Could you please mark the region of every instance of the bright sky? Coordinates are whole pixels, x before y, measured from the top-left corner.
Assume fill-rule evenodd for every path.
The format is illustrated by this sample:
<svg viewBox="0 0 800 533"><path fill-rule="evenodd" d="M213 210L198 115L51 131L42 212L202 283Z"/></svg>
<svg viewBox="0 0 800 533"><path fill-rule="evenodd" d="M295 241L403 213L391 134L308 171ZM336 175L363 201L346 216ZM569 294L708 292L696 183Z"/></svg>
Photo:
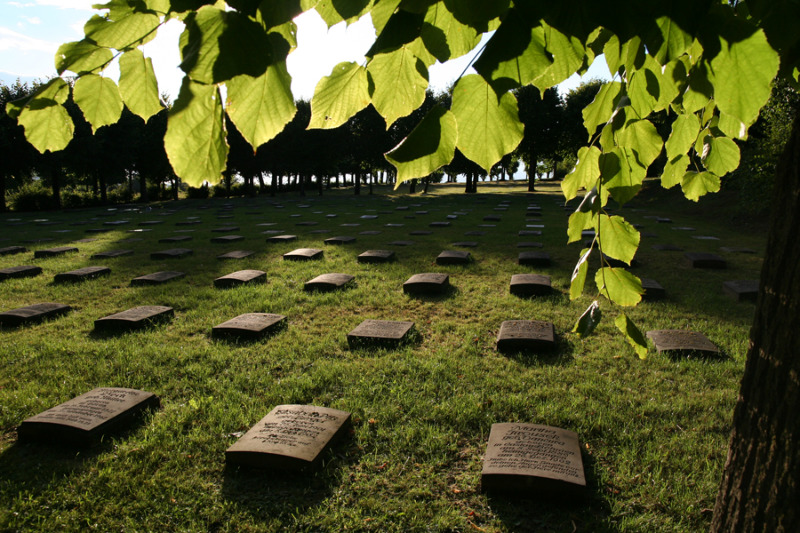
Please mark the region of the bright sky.
<svg viewBox="0 0 800 533"><path fill-rule="evenodd" d="M103 0L0 0L0 80L8 84L19 78L23 81L31 81L36 78L45 79L55 74L54 63L55 53L61 43L80 40L83 36L83 25L95 12L90 6ZM313 10L297 18L299 47L288 57L288 69L293 78L292 88L296 98L310 99L317 81L330 73L334 66L343 61L364 62L364 55L374 38L374 30L368 16L346 28L344 22L328 30L321 18ZM180 61L176 42L184 26L180 22L172 21L160 29L157 39L144 46L144 54L152 58L161 93L168 93L173 100L177 95L183 73L177 68ZM437 64L430 69L430 84L434 90L445 90L462 72L472 58L468 55L443 65ZM609 78L608 70L603 61L597 61L584 78ZM580 84L580 78L574 76L558 87L563 92ZM118 72L114 66L105 71L108 76L117 79Z"/></svg>

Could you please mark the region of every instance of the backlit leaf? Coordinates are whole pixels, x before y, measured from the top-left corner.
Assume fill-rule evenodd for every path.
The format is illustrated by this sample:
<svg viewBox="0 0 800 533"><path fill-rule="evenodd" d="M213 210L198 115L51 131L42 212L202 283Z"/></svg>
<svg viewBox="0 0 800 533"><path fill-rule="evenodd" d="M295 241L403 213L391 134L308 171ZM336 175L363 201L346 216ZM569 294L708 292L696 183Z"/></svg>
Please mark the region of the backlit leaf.
<svg viewBox="0 0 800 533"><path fill-rule="evenodd" d="M709 137L707 147L704 151L703 163L706 169L718 176L722 176L734 170L739 166L740 156L740 151L737 145L732 139L725 137Z"/></svg>
<svg viewBox="0 0 800 533"><path fill-rule="evenodd" d="M391 125L399 118L408 115L423 104L425 97L425 91L428 85L427 70L422 62L406 47L402 47L390 53L377 54L369 62L367 68L368 74L374 88L371 95L371 101L377 111L385 118L387 127Z"/></svg>
<svg viewBox="0 0 800 533"><path fill-rule="evenodd" d="M648 351L647 342L641 331L629 317L625 313L621 313L615 321L616 327L624 334L627 341L632 347L640 359L646 359Z"/></svg>
<svg viewBox="0 0 800 533"><path fill-rule="evenodd" d="M622 95L622 84L619 82L609 82L604 84L598 92L593 102L582 110L582 114L584 121L584 125L589 133L591 139L599 125L606 124L611 118L617 106Z"/></svg>
<svg viewBox="0 0 800 533"><path fill-rule="evenodd" d="M602 252L609 257L622 261L628 264L632 261L640 243L640 234L632 225L619 216L609 216L601 214L598 221L599 235Z"/></svg>
<svg viewBox="0 0 800 533"><path fill-rule="evenodd" d="M573 74L582 66L585 53L581 41L575 37L565 35L556 29L543 24L545 31L546 52L553 57L552 64L540 75L533 80L533 84L541 90L552 87L565 80Z"/></svg>
<svg viewBox="0 0 800 533"><path fill-rule="evenodd" d="M617 202L622 204L632 199L638 192L646 174L646 169L639 165L633 153L624 148L617 147L601 155L599 161L602 181L606 189Z"/></svg>
<svg viewBox="0 0 800 533"><path fill-rule="evenodd" d="M472 50L480 42L480 37L475 29L458 21L455 17L445 6L445 2L441 1L430 6L426 13L421 33L422 40L429 51L442 63L448 60L463 56Z"/></svg>
<svg viewBox="0 0 800 533"><path fill-rule="evenodd" d="M574 300L580 297L583 291L588 269L588 261L591 252L591 248L584 248L581 252L579 260L574 269L570 283L570 300Z"/></svg>
<svg viewBox="0 0 800 533"><path fill-rule="evenodd" d="M490 79L497 92L526 85L543 74L552 65L553 61L545 49L545 29L538 24L532 28L529 23L520 17L512 10L489 41L474 66L477 72L486 79Z"/></svg>
<svg viewBox="0 0 800 533"><path fill-rule="evenodd" d="M599 160L601 153L597 147L592 146L590 147L581 147L578 152L578 160L575 167L572 172L563 179L561 185L566 201L570 200L576 196L578 191L582 188L588 190L593 187L600 175Z"/></svg>
<svg viewBox="0 0 800 533"><path fill-rule="evenodd" d="M663 41L660 47L656 50L654 55L657 61L663 65L670 61L683 55L689 48L692 44L693 40L692 36L683 29L670 17L664 16L656 19L656 24L660 31Z"/></svg>
<svg viewBox="0 0 800 533"><path fill-rule="evenodd" d="M333 129L343 124L350 118L364 108L370 103L367 74L366 69L355 63L342 62L335 66L330 76L324 77L318 82L311 103L312 114L309 128Z"/></svg>
<svg viewBox="0 0 800 533"><path fill-rule="evenodd" d="M57 73L62 74L68 70L77 74L95 72L103 68L110 63L113 57L113 53L108 48L100 47L90 41L82 40L82 41L66 43L61 45L58 50L55 57L55 62Z"/></svg>
<svg viewBox="0 0 800 533"><path fill-rule="evenodd" d="M584 337L592 333L602 319L602 313L600 309L598 301L593 301L581 316L573 328L573 332L578 334L579 337Z"/></svg>
<svg viewBox="0 0 800 533"><path fill-rule="evenodd" d="M584 212L577 210L570 215L568 223L568 243L579 241L582 237L582 230L593 227L593 221L594 213L591 211Z"/></svg>
<svg viewBox="0 0 800 533"><path fill-rule="evenodd" d="M155 38L157 29L160 23L159 17L153 13L132 12L116 21L111 20L95 15L84 25L85 36L99 46L121 50L125 50L139 46Z"/></svg>
<svg viewBox="0 0 800 533"><path fill-rule="evenodd" d="M700 122L696 115L691 114L680 114L675 120L672 125L672 131L666 143L666 150L668 161L688 152L695 142L700 129Z"/></svg>
<svg viewBox="0 0 800 533"><path fill-rule="evenodd" d="M633 306L639 303L643 292L641 281L635 276L623 268L603 267L596 272L595 281L599 292L615 303L622 306Z"/></svg>
<svg viewBox="0 0 800 533"><path fill-rule="evenodd" d="M58 151L66 148L73 136L74 126L71 118L65 108L51 100L49 105L43 105L42 100L33 100L28 107L22 110L18 118L18 123L24 128L26 140L41 153L48 151Z"/></svg>
<svg viewBox="0 0 800 533"><path fill-rule="evenodd" d="M145 57L139 49L133 49L123 54L120 58L120 81L119 90L126 105L131 112L139 116L146 121L153 115L159 112L163 107L160 100L157 83L151 59Z"/></svg>
<svg viewBox="0 0 800 533"><path fill-rule="evenodd" d="M75 102L80 108L85 118L90 124L94 133L100 127L114 123L119 119L123 106L122 100L117 85L113 80L93 74L88 74L79 78L74 84L73 95Z"/></svg>
<svg viewBox="0 0 800 533"><path fill-rule="evenodd" d="M617 137L618 144L635 153L637 162L646 170L655 160L661 152L663 143L660 136L652 123L647 120L636 120L634 121L629 121L623 129L618 132Z"/></svg>
<svg viewBox="0 0 800 533"><path fill-rule="evenodd" d="M667 162L663 171L661 178L661 184L663 188L670 188L681 183L690 163L690 157L684 153L677 156Z"/></svg>
<svg viewBox="0 0 800 533"><path fill-rule="evenodd" d="M425 177L452 161L455 153L456 140L458 135L456 119L452 113L439 105L430 110L409 136L405 139L395 148L385 155L386 159L397 168L397 180L396 187L404 181L415 178Z"/></svg>
<svg viewBox="0 0 800 533"><path fill-rule="evenodd" d="M686 198L696 202L702 196L710 192L718 192L721 184L719 177L709 172L699 172L689 171L684 176L681 183L682 189Z"/></svg>

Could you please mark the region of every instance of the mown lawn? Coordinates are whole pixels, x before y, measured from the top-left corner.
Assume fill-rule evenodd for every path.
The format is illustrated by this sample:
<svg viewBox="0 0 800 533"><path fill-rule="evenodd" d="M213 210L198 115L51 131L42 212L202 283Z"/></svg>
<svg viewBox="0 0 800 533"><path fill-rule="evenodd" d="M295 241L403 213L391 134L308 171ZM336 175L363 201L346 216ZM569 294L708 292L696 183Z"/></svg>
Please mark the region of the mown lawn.
<svg viewBox="0 0 800 533"><path fill-rule="evenodd" d="M762 225L733 222L723 198L696 205L652 189L620 212L644 232L634 273L658 280L668 292L667 301L643 303L628 313L644 329L693 329L705 333L724 353L720 359L674 358L651 351L647 359L639 361L612 323L617 311L602 301L605 319L593 336L582 341L569 331L593 298L588 287L580 300L568 301L569 280L581 245L566 245L566 216L557 185L540 186L540 192L528 195L520 185L479 185L479 195L463 195L460 187L434 186L428 195L405 195L378 187L374 196L352 197L352 191L331 191L322 196L180 201L135 210L5 214L2 247L37 238L55 240L27 245L28 253L0 257L0 268L32 263L44 269L38 277L0 282L0 312L48 300L72 305L71 314L39 324L0 332L0 530L5 531L576 531L696 531L707 529L727 448L731 416L744 363L754 304L734 302L722 292L722 281L758 278L765 242ZM579 434L588 485L584 500L556 503L483 494L480 489L481 460L492 423L527 422L567 428ZM318 471L287 475L225 467L224 450L276 405L295 403L325 406L352 412L353 432L333 448ZM138 425L87 450L17 443L16 428L25 418L102 385L156 392L163 406ZM494 342L501 322L512 319L546 320L555 324L559 348L551 355L497 353ZM345 334L366 318L414 321L416 334L412 343L393 350L349 349ZM236 344L211 339L211 327L246 311L286 314L288 327L263 341ZM93 320L139 305L169 305L176 315L168 325L122 335L94 335ZM449 272L453 291L442 297L411 297L402 292L402 282L418 272ZM511 275L525 271L551 275L555 294L524 300L508 293ZM673 243L687 250L721 253L729 262L726 271L693 270L683 263L683 253L652 250L654 243ZM333 293L306 293L303 283L325 271L354 274L355 286ZM213 278L241 269L266 270L268 283L227 290L214 289ZM442 267L433 262L439 252L462 240L478 240L471 265ZM98 263L112 268L111 276L74 285L53 283L54 274ZM540 241L553 258L552 267L537 269L517 265L521 241ZM187 276L159 287L130 287L131 278L162 270L182 270ZM355 257L367 249L395 249L398 261L381 265L359 264ZM303 263L283 261L281 254L299 247L324 248L323 261ZM211 244L213 227L238 225L241 243ZM65 244L76 245L80 252L50 259L34 259L32 251ZM173 247L192 248L192 257L156 262L149 253ZM264 230L299 235L295 243L267 244ZM135 250L132 255L98 261L89 258L97 252L124 248ZM216 256L239 248L258 252L246 259L221 261ZM177 230L191 230L188 243L158 244ZM85 232L113 219L130 221L100 234ZM325 237L355 235L355 244L323 245ZM529 224L544 224L543 236L517 236ZM757 254L719 252L720 245L753 248ZM525 219L529 204L541 205L542 219ZM458 211L449 228L427 227ZM673 224L658 224L651 216L672 216ZM394 240L414 240L414 246L388 246ZM196 216L202 225L175 225ZM500 222L483 222L485 215L501 215ZM430 235L408 236L414 230L430 230ZM137 226L153 219L163 224Z"/></svg>

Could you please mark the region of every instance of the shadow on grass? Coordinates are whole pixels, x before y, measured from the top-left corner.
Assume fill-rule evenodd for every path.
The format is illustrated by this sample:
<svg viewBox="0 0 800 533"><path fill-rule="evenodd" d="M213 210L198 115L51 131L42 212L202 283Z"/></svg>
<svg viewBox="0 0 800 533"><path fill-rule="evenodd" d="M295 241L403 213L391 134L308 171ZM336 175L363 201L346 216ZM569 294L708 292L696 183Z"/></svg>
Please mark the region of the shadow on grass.
<svg viewBox="0 0 800 533"><path fill-rule="evenodd" d="M455 286L449 285L438 293L412 292L405 292L407 297L424 302L433 303L442 302L455 297L459 295L461 291Z"/></svg>
<svg viewBox="0 0 800 533"><path fill-rule="evenodd" d="M563 336L557 336L555 347L548 349L532 348L505 349L498 352L508 359L516 362L526 367L555 366L566 366L574 362L573 354L574 350L573 344Z"/></svg>

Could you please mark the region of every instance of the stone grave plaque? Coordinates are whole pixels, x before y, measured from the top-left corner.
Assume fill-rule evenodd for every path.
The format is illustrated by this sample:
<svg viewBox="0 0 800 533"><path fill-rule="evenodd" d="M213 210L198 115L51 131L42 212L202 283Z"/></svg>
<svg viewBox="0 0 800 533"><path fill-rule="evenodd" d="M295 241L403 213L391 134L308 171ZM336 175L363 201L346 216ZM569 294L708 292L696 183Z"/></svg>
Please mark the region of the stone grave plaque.
<svg viewBox="0 0 800 533"><path fill-rule="evenodd" d="M128 232L139 233L151 232L152 230L153 229L145 228L138 228L136 229L132 229L128 230Z"/></svg>
<svg viewBox="0 0 800 533"><path fill-rule="evenodd" d="M158 272L138 277L131 280L131 286L137 286L158 285L174 280L182 278L185 276L185 272L171 271L161 271Z"/></svg>
<svg viewBox="0 0 800 533"><path fill-rule="evenodd" d="M725 269L727 265L726 261L720 256L712 253L694 252L688 252L684 254L691 267L695 268L716 269Z"/></svg>
<svg viewBox="0 0 800 533"><path fill-rule="evenodd" d="M103 225L108 226L119 226L124 225L129 223L131 221L125 220L118 220L114 221L107 221L103 222Z"/></svg>
<svg viewBox="0 0 800 533"><path fill-rule="evenodd" d="M344 223L339 225L341 226L339 227L358 227L361 225L358 223Z"/></svg>
<svg viewBox="0 0 800 533"><path fill-rule="evenodd" d="M649 301L665 299L666 295L666 291L657 281L647 278L641 278L641 281L644 292L641 299Z"/></svg>
<svg viewBox="0 0 800 533"><path fill-rule="evenodd" d="M691 227L681 226L679 227L674 227L671 229L678 231L696 231L694 227Z"/></svg>
<svg viewBox="0 0 800 533"><path fill-rule="evenodd" d="M328 273L316 277L308 281L304 285L304 290L309 291L320 291L325 292L343 288L354 280L354 276L348 274L336 273Z"/></svg>
<svg viewBox="0 0 800 533"><path fill-rule="evenodd" d="M225 235L211 238L211 243L227 243L240 241L244 240L244 237L239 235Z"/></svg>
<svg viewBox="0 0 800 533"><path fill-rule="evenodd" d="M284 260L299 261L317 260L323 258L323 250L312 248L300 248L282 255Z"/></svg>
<svg viewBox="0 0 800 533"><path fill-rule="evenodd" d="M530 210L525 212L527 213L525 214L526 218L538 218L542 216L542 214L540 211L536 210L532 211Z"/></svg>
<svg viewBox="0 0 800 533"><path fill-rule="evenodd" d="M486 232L484 231L469 231L464 233L465 236L482 236L486 234Z"/></svg>
<svg viewBox="0 0 800 533"><path fill-rule="evenodd" d="M433 222L429 223L429 227L448 227L452 224L449 222L443 221L445 222Z"/></svg>
<svg viewBox="0 0 800 533"><path fill-rule="evenodd" d="M350 413L324 407L304 405L281 405L276 407L236 442L226 450L226 463L249 467L297 470L318 464L323 452L339 437L345 433L349 427Z"/></svg>
<svg viewBox="0 0 800 533"><path fill-rule="evenodd" d="M727 281L723 283L723 292L737 301L749 301L754 302L757 300L759 288L759 280L734 280L732 281Z"/></svg>
<svg viewBox="0 0 800 533"><path fill-rule="evenodd" d="M735 247L720 247L720 250L727 253L736 253L755 254L756 252L755 250L747 248Z"/></svg>
<svg viewBox="0 0 800 533"><path fill-rule="evenodd" d="M452 242L452 246L458 247L462 247L473 248L478 246L478 242L474 241L458 241L453 243Z"/></svg>
<svg viewBox="0 0 800 533"><path fill-rule="evenodd" d="M376 219L379 217L376 215L363 215L359 217L361 218L359 219L368 220Z"/></svg>
<svg viewBox="0 0 800 533"><path fill-rule="evenodd" d="M517 247L520 248L541 248L543 247L543 243L539 242L529 241L523 241L525 242L521 242L517 243Z"/></svg>
<svg viewBox="0 0 800 533"><path fill-rule="evenodd" d="M268 238L265 242L271 243L275 243L288 242L297 240L297 235L286 235L276 235Z"/></svg>
<svg viewBox="0 0 800 533"><path fill-rule="evenodd" d="M0 281L8 279L17 278L34 277L42 273L41 267L35 266L17 266L1 269L0 270Z"/></svg>
<svg viewBox="0 0 800 533"><path fill-rule="evenodd" d="M576 433L561 428L527 423L501 423L492 425L482 467L481 482L482 490L511 493L518 496L561 497L580 496L586 488L586 483L579 441Z"/></svg>
<svg viewBox="0 0 800 533"><path fill-rule="evenodd" d="M398 241L393 241L389 243L388 244L392 246L413 246L415 243L415 241L405 240L396 240Z"/></svg>
<svg viewBox="0 0 800 533"><path fill-rule="evenodd" d="M652 246L652 249L659 251L683 251L684 249L676 245L670 244L656 244Z"/></svg>
<svg viewBox="0 0 800 533"><path fill-rule="evenodd" d="M703 235L701 236L692 236L692 238L697 240L714 241L718 241L721 239L720 238L713 236Z"/></svg>
<svg viewBox="0 0 800 533"><path fill-rule="evenodd" d="M27 248L20 246L10 246L8 247L0 248L0 256L10 255L22 253L26 252Z"/></svg>
<svg viewBox="0 0 800 533"><path fill-rule="evenodd" d="M433 233L430 231L420 230L417 230L409 232L409 235L416 236L421 236L430 235Z"/></svg>
<svg viewBox="0 0 800 533"><path fill-rule="evenodd" d="M165 222L162 220L152 220L148 221L143 221L138 223L138 226L149 226L162 224Z"/></svg>
<svg viewBox="0 0 800 533"><path fill-rule="evenodd" d="M357 260L360 263L383 263L395 260L395 252L390 250L368 250L358 255Z"/></svg>
<svg viewBox="0 0 800 533"><path fill-rule="evenodd" d="M44 258L53 257L66 254L72 252L78 252L78 248L74 247L65 246L61 247L57 247L48 249L40 250L34 252L34 258Z"/></svg>
<svg viewBox="0 0 800 533"><path fill-rule="evenodd" d="M368 230L370 231L365 231L359 232L359 235L379 235L383 232L376 230Z"/></svg>
<svg viewBox="0 0 800 533"><path fill-rule="evenodd" d="M383 225L386 227L396 227L394 228L404 227L404 224L400 223L388 223Z"/></svg>
<svg viewBox="0 0 800 533"><path fill-rule="evenodd" d="M236 250L217 256L217 259L223 260L232 259L242 259L250 256L254 254L254 251L244 250Z"/></svg>
<svg viewBox="0 0 800 533"><path fill-rule="evenodd" d="M552 288L550 276L537 274L514 274L511 279L510 286L510 293L522 297L526 297L546 295L552 293Z"/></svg>
<svg viewBox="0 0 800 533"><path fill-rule="evenodd" d="M518 256L518 264L521 265L539 267L546 267L551 265L551 259L549 253L536 251L528 251L526 252L520 252Z"/></svg>
<svg viewBox="0 0 800 533"><path fill-rule="evenodd" d="M542 351L551 350L555 347L555 337L553 324L545 321L525 320L510 320L502 322L497 338L497 351L530 350Z"/></svg>
<svg viewBox="0 0 800 533"><path fill-rule="evenodd" d="M495 228L497 226L494 224L480 224L476 227L491 228Z"/></svg>
<svg viewBox="0 0 800 533"><path fill-rule="evenodd" d="M538 230L522 230L518 232L518 236L540 236L542 235L542 231Z"/></svg>
<svg viewBox="0 0 800 533"><path fill-rule="evenodd" d="M187 241L192 240L193 237L188 235L183 235L179 236L176 236L163 238L159 239L158 243L174 243Z"/></svg>
<svg viewBox="0 0 800 533"><path fill-rule="evenodd" d="M331 230L327 229L318 229L308 232L311 234L326 234L331 232Z"/></svg>
<svg viewBox="0 0 800 533"><path fill-rule="evenodd" d="M348 344L352 347L377 346L394 346L398 345L408 338L408 334L414 326L414 322L402 321L373 320L369 319L364 321L351 331L347 335Z"/></svg>
<svg viewBox="0 0 800 533"><path fill-rule="evenodd" d="M131 422L144 411L159 406L159 398L152 393L126 388L97 388L23 421L18 429L19 440L23 442L38 441L48 443L79 445L84 446L98 442L103 435L120 429Z"/></svg>
<svg viewBox="0 0 800 533"><path fill-rule="evenodd" d="M656 222L661 223L672 223L672 220L668 218L664 217L656 217Z"/></svg>
<svg viewBox="0 0 800 533"><path fill-rule="evenodd" d="M440 273L422 273L411 276L403 285L403 289L404 293L416 295L419 294L442 294L450 288L449 275Z"/></svg>
<svg viewBox="0 0 800 533"><path fill-rule="evenodd" d="M214 279L214 286L218 288L229 288L247 284L253 284L266 283L266 274L264 271L249 269L234 272L218 278Z"/></svg>
<svg viewBox="0 0 800 533"><path fill-rule="evenodd" d="M54 282L58 283L83 281L97 278L103 276L110 275L111 269L104 266L90 266L71 271L54 275Z"/></svg>
<svg viewBox="0 0 800 533"><path fill-rule="evenodd" d="M314 221L304 221L294 224L297 226L313 226L318 225L318 222Z"/></svg>
<svg viewBox="0 0 800 533"><path fill-rule="evenodd" d="M501 216L497 215L488 215L483 217L483 220L489 222L493 221L497 222L501 221Z"/></svg>
<svg viewBox="0 0 800 533"><path fill-rule="evenodd" d="M282 315L267 313L246 313L222 323L212 328L212 338L243 339L251 340L263 337L271 333L284 326L286 322L286 317Z"/></svg>
<svg viewBox="0 0 800 533"><path fill-rule="evenodd" d="M543 224L526 224L525 226L526 228L543 229L545 228L545 225Z"/></svg>
<svg viewBox="0 0 800 533"><path fill-rule="evenodd" d="M173 307L161 306L140 306L118 313L114 314L95 320L94 327L96 331L128 331L141 329L155 324L170 321L174 315Z"/></svg>
<svg viewBox="0 0 800 533"><path fill-rule="evenodd" d="M357 238L350 236L334 236L336 237L331 237L324 240L324 244L338 245L347 244L355 242Z"/></svg>
<svg viewBox="0 0 800 533"><path fill-rule="evenodd" d="M394 209L399 210L405 211L409 210L409 206L399 206Z"/></svg>
<svg viewBox="0 0 800 533"><path fill-rule="evenodd" d="M719 355L719 349L704 335L698 332L683 330L655 330L646 332L646 335L654 344L659 353L666 352L677 355L689 355L695 353L705 355Z"/></svg>
<svg viewBox="0 0 800 533"><path fill-rule="evenodd" d="M449 214L451 215L446 215L446 218L452 220L454 220L458 218L458 215L454 214Z"/></svg>
<svg viewBox="0 0 800 533"><path fill-rule="evenodd" d="M461 251L450 251L446 250L439 254L436 259L436 264L443 265L460 265L469 264L471 260L471 256L469 252Z"/></svg>
<svg viewBox="0 0 800 533"><path fill-rule="evenodd" d="M68 304L49 303L41 303L11 310L0 313L0 325L7 327L15 327L39 322L47 318L58 316L65 314L72 309Z"/></svg>
<svg viewBox="0 0 800 533"><path fill-rule="evenodd" d="M221 233L225 233L239 230L239 226L223 226L225 227L221 227L215 228L211 230L212 232Z"/></svg>
<svg viewBox="0 0 800 533"><path fill-rule="evenodd" d="M175 223L176 226L182 226L197 225L203 223L199 220L188 220L184 221L180 221Z"/></svg>
<svg viewBox="0 0 800 533"><path fill-rule="evenodd" d="M115 250L103 252L100 252L91 256L92 259L101 259L112 258L134 254L134 250L124 249L121 250Z"/></svg>
<svg viewBox="0 0 800 533"><path fill-rule="evenodd" d="M193 251L191 249L179 248L170 249L151 253L151 259L165 259L180 258L192 255Z"/></svg>

